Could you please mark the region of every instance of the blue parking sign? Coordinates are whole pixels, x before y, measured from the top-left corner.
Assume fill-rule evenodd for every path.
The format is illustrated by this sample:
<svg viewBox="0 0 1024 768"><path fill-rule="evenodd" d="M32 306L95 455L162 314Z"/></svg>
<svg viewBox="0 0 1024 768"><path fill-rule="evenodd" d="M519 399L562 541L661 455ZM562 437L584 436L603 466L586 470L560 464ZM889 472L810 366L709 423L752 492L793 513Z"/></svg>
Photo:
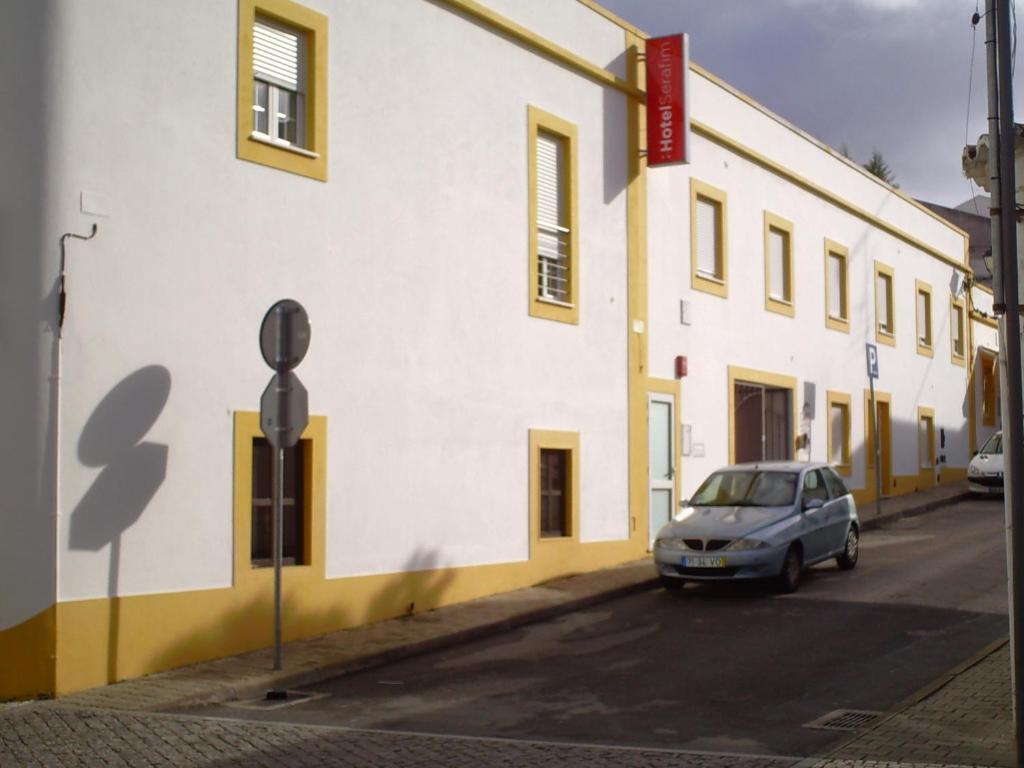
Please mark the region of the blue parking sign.
<svg viewBox="0 0 1024 768"><path fill-rule="evenodd" d="M867 367L867 373L870 379L875 379L879 378L879 367L877 349L875 345L868 343L866 345Z"/></svg>

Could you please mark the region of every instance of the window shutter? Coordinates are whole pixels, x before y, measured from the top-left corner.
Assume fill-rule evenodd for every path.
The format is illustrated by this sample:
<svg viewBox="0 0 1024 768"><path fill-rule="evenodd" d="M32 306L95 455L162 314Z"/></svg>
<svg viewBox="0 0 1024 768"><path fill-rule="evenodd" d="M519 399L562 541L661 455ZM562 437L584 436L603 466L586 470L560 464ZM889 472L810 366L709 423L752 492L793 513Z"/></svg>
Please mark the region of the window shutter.
<svg viewBox="0 0 1024 768"><path fill-rule="evenodd" d="M557 137L539 132L536 139L536 211L538 256L540 264L538 292L540 296L567 302L572 299L569 295L568 264L570 242L564 190L564 183L566 169L565 142Z"/></svg>
<svg viewBox="0 0 1024 768"><path fill-rule="evenodd" d="M697 272L716 277L722 277L719 273L717 256L719 248L718 231L719 207L717 203L698 197L696 203L697 225Z"/></svg>
<svg viewBox="0 0 1024 768"><path fill-rule="evenodd" d="M833 253L829 253L829 303L828 312L831 317L841 319L846 319L845 307L843 306L844 298L842 274L842 258Z"/></svg>
<svg viewBox="0 0 1024 768"><path fill-rule="evenodd" d="M294 91L299 91L299 80L300 38L296 31L280 27L259 19L254 22L253 35L253 68L255 77Z"/></svg>
<svg viewBox="0 0 1024 768"><path fill-rule="evenodd" d="M928 325L928 296L923 292L919 291L917 294L917 320L919 341L924 344L930 343L930 337Z"/></svg>
<svg viewBox="0 0 1024 768"><path fill-rule="evenodd" d="M789 301L786 283L786 257L785 253L786 245L786 237L784 233L774 229L769 229L770 262L769 266L770 282L769 293L772 298Z"/></svg>
<svg viewBox="0 0 1024 768"><path fill-rule="evenodd" d="M883 275L877 275L876 280L877 303L878 319L878 324L882 329L887 331L891 328L889 314L889 287L888 279Z"/></svg>

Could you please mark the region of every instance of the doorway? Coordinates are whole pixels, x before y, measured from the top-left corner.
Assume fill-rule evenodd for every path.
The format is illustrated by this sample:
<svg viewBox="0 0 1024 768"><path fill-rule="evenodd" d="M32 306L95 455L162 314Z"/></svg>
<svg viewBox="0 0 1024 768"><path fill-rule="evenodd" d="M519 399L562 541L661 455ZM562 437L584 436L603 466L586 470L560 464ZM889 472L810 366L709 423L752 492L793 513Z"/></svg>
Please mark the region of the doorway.
<svg viewBox="0 0 1024 768"><path fill-rule="evenodd" d="M671 394L650 393L648 407L649 423L649 544L651 546L658 531L672 518L675 507L676 446L675 441L675 399Z"/></svg>
<svg viewBox="0 0 1024 768"><path fill-rule="evenodd" d="M792 389L744 381L735 381L733 385L733 435L734 455L732 460L736 463L791 459L793 442Z"/></svg>
<svg viewBox="0 0 1024 768"><path fill-rule="evenodd" d="M881 464L880 468L882 496L889 496L893 486L892 475L892 457L891 453L892 439L891 410L891 396L887 393L875 392L878 428L880 436L879 444ZM871 416L871 403L869 394L865 392L865 414L867 414L867 464L869 468L874 468L876 463L874 437L874 425Z"/></svg>

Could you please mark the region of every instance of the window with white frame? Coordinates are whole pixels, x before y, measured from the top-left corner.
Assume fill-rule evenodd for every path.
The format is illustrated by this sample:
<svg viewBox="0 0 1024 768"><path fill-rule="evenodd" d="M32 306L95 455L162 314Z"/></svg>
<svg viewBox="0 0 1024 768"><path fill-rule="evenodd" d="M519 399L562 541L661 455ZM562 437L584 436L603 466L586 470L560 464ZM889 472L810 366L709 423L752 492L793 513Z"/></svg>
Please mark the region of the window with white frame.
<svg viewBox="0 0 1024 768"><path fill-rule="evenodd" d="M721 257L721 244L719 238L721 227L721 205L718 201L699 195L696 199L696 215L697 273L704 277L710 277L718 280L722 280Z"/></svg>
<svg viewBox="0 0 1024 768"><path fill-rule="evenodd" d="M954 358L964 358L964 342L963 338L964 316L964 310L963 303L955 299L951 305L951 351Z"/></svg>
<svg viewBox="0 0 1024 768"><path fill-rule="evenodd" d="M918 349L922 352L928 352L932 346L931 292L931 288L926 284L918 281L916 285L917 338Z"/></svg>
<svg viewBox="0 0 1024 768"><path fill-rule="evenodd" d="M828 314L830 318L844 321L848 320L848 310L846 304L846 257L839 253L830 250L828 254L828 283L829 287L828 300Z"/></svg>
<svg viewBox="0 0 1024 768"><path fill-rule="evenodd" d="M253 26L253 130L254 134L284 145L305 148L307 143L305 122L306 72L307 43L305 34L299 30L258 15Z"/></svg>
<svg viewBox="0 0 1024 768"><path fill-rule="evenodd" d="M769 228L769 296L773 299L787 302L791 301L791 294L789 282L789 257L789 234L783 230L773 227Z"/></svg>

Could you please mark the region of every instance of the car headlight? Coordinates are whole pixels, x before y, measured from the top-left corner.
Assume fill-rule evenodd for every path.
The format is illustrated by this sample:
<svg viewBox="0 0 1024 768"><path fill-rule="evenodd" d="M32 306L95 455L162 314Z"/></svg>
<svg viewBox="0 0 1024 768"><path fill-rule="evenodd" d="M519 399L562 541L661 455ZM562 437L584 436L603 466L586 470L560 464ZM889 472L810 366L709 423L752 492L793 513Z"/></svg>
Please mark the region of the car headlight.
<svg viewBox="0 0 1024 768"><path fill-rule="evenodd" d="M663 538L658 538L655 543L655 547L660 547L666 549L671 549L684 550L688 548L683 539L676 537L665 537Z"/></svg>
<svg viewBox="0 0 1024 768"><path fill-rule="evenodd" d="M769 545L762 540L749 538L741 538L733 541L724 548L733 551L747 551L766 547Z"/></svg>
<svg viewBox="0 0 1024 768"><path fill-rule="evenodd" d="M968 467L968 476L977 476L981 474L981 473L977 466L972 463Z"/></svg>

